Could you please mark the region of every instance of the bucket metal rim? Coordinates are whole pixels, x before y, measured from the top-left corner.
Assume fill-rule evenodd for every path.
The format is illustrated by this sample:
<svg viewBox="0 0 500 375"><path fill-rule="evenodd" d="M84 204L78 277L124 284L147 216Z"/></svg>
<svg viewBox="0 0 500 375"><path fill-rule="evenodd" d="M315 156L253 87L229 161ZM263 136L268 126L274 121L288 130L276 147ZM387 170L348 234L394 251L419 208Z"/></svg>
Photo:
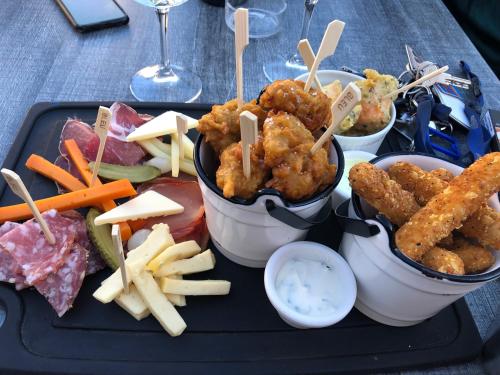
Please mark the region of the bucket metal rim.
<svg viewBox="0 0 500 375"><path fill-rule="evenodd" d="M453 275L436 271L428 268L406 256L395 244L395 227L382 215L378 215L369 219L378 221L387 232L389 240L389 246L393 254L405 263L418 270L425 276L441 280L446 280L459 283L477 283L489 281L500 277L500 267L491 271L483 273L470 275ZM380 161L395 156L414 155L423 156L429 158L436 158L458 166L463 168L463 166L438 156L429 155L424 153L400 151L385 154L378 156L370 161L371 164L376 164ZM356 215L362 219L361 221L369 225L365 220L368 219L362 209L360 198L353 190L351 194L352 205Z"/></svg>
<svg viewBox="0 0 500 375"><path fill-rule="evenodd" d="M332 184L328 185L325 189L311 197L303 200L292 202L284 198L280 192L275 189L265 188L260 190L250 199L245 199L237 197L229 198L224 197L221 189L213 182L209 178L205 172L201 162L199 150L203 141L203 134L199 134L195 142L194 163L198 176L208 188L212 191L219 197L224 200L238 205L249 206L255 204L260 197L273 196L279 198L285 207L302 207L323 199L328 198L335 187L339 184L344 172L344 159L343 152L340 145L335 138L332 139L332 143L337 154L337 169L335 178Z"/></svg>

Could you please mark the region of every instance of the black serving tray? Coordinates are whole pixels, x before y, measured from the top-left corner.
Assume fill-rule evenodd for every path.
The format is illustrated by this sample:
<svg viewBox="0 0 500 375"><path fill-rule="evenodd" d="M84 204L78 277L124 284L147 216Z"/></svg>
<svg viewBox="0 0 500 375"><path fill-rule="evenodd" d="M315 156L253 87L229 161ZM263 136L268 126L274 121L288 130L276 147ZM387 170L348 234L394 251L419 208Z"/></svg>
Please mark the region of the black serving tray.
<svg viewBox="0 0 500 375"><path fill-rule="evenodd" d="M6 312L6 318L0 329L0 374L22 373L51 374L207 374L325 374L359 372L375 372L414 367L435 366L473 359L480 354L481 342L475 324L463 299L441 311L438 315L416 326L404 328L389 327L372 321L354 309L343 321L329 328L310 330L297 330L283 323L266 297L263 282L263 270L246 268L233 263L214 250L218 262L215 270L195 276L199 278L226 279L232 282L231 295L220 297L190 297L180 312L189 327L181 337L171 338L152 317L138 322L113 303L104 305L92 298L92 293L110 271L102 271L86 279L72 309L59 319L44 298L32 289L16 292L10 284L0 284L0 308ZM37 153L51 160L56 159L59 134L66 119L73 116L88 121L95 119L98 106L111 103L38 103L30 110L3 165L18 172L34 197L40 198L56 194L53 182L26 169L24 165L30 154ZM180 111L197 118L210 110L210 106L202 104L132 103L132 107L140 112L155 115L170 109ZM342 233L332 216L328 222L310 231L309 238L337 249ZM1 180L0 185L0 205L6 205L19 202Z"/></svg>

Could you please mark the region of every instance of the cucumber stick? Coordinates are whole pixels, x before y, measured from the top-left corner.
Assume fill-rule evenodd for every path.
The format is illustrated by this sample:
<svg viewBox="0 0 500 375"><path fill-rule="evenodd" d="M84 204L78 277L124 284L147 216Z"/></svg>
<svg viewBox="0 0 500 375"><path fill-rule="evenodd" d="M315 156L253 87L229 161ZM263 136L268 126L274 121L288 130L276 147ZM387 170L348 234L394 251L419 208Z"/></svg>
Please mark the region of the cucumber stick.
<svg viewBox="0 0 500 375"><path fill-rule="evenodd" d="M97 226L94 223L95 218L101 214L96 208L90 208L86 217L86 224L90 239L108 266L113 270L118 269L119 265L118 260L115 255L111 233L111 225L108 224Z"/></svg>
<svg viewBox="0 0 500 375"><path fill-rule="evenodd" d="M98 173L99 176L108 180L113 180L128 179L132 183L139 183L148 181L153 179L161 175L161 171L157 168L147 165L125 166L110 164L101 162L100 167ZM92 171L95 165L92 161L89 166Z"/></svg>

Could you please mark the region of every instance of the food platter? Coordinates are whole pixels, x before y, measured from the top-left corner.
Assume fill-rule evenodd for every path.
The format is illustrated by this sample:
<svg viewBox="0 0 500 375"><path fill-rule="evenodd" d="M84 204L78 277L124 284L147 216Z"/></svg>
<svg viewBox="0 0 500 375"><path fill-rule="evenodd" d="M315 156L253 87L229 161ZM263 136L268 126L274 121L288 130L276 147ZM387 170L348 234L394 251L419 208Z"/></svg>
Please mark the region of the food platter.
<svg viewBox="0 0 500 375"><path fill-rule="evenodd" d="M74 308L61 318L57 317L42 296L29 289L18 293L10 285L0 284L0 305L7 312L5 322L0 328L0 344L3 349L0 353L2 373L21 371L39 371L45 373L65 373L122 374L142 372L163 373L168 370L178 373L255 373L291 374L296 373L342 373L368 370L375 371L449 363L473 358L480 353L481 339L463 299L441 311L438 315L416 326L402 329L385 326L371 320L354 309L343 321L334 326L318 330L295 330L282 321L266 297L263 282L263 270L243 267L229 261L209 244L217 259L217 267L198 277L231 280L231 293L224 297L193 297L187 306L182 308L182 314L189 327L181 337L173 338L166 335L159 324L152 318L136 321L114 304L100 304L91 295L110 271L102 271L85 279ZM39 103L30 110L3 165L19 173L34 199L54 195L56 190L52 182L26 169L23 164L33 152L51 160L57 158L59 133L67 118L75 117L92 122L100 105L108 106L112 103ZM174 109L197 119L210 110L210 106L204 104L132 103L137 112L155 115ZM327 222L313 229L307 238L337 249L342 232L334 219L330 218ZM2 206L18 202L2 180L0 184ZM381 149L389 152L392 143L390 134ZM189 137L197 137L192 130Z"/></svg>

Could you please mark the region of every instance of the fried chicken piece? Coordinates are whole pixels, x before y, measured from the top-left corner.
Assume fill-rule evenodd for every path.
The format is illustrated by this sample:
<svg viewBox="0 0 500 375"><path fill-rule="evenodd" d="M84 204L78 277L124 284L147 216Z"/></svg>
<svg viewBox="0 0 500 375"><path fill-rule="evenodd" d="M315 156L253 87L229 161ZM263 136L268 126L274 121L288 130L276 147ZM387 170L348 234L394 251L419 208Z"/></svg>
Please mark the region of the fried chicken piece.
<svg viewBox="0 0 500 375"><path fill-rule="evenodd" d="M264 141L263 145L265 153L264 161L267 167L272 168L272 179L266 183L266 187L278 189L286 199L293 201L307 198L311 196L333 182L336 172L336 165L329 163L328 154L325 148L321 148L313 155L309 154L315 140L311 133L298 118L291 114L283 112L270 112L263 126Z"/></svg>
<svg viewBox="0 0 500 375"><path fill-rule="evenodd" d="M237 101L233 99L222 105L214 105L211 112L203 116L199 121L197 126L197 130L204 135L204 141L210 143L214 150L219 154L227 147L232 144L237 142L241 139L240 130L240 122L239 117L240 113L246 110L250 111L258 117L258 121L259 129L262 129L262 125L268 113L256 104L255 100L244 104L240 111L238 110Z"/></svg>
<svg viewBox="0 0 500 375"><path fill-rule="evenodd" d="M429 202L431 198L445 190L449 183L436 177L436 171L428 172L413 164L404 162L397 162L389 168L388 172L391 178L399 183L404 189L413 193L418 203L423 206ZM484 246L489 246L500 250L500 213L496 211L484 202L477 211L473 213L464 221L462 226L458 230L464 235L478 240ZM445 173L439 172L439 176Z"/></svg>
<svg viewBox="0 0 500 375"><path fill-rule="evenodd" d="M286 80L277 80L266 87L261 94L258 103L265 110L275 110L275 112L282 111L287 112L295 116L312 132L323 127L328 127L332 121L331 106L332 102L328 96L321 92L311 88L307 94L304 90L305 83L300 81Z"/></svg>
<svg viewBox="0 0 500 375"><path fill-rule="evenodd" d="M490 251L481 246L475 245L463 238L459 237L454 239L453 247L451 250L461 258L464 264L466 274L477 273L483 272L492 266L496 259Z"/></svg>
<svg viewBox="0 0 500 375"><path fill-rule="evenodd" d="M264 163L263 135L259 133L258 142L250 147L251 174L248 180L244 175L243 170L241 141L233 144L226 148L222 153L220 157L221 164L216 173L216 182L218 187L223 190L223 194L227 199L236 196L247 199L252 197L260 188L264 187L265 181L269 178L270 172L270 168L266 167Z"/></svg>
<svg viewBox="0 0 500 375"><path fill-rule="evenodd" d="M434 247L425 253L422 259L422 264L427 267L436 271L443 273L458 275L465 275L465 268L464 263L460 256L451 251L438 247Z"/></svg>
<svg viewBox="0 0 500 375"><path fill-rule="evenodd" d="M438 178L444 181L449 182L455 177L451 172L444 168L438 168L431 171L430 172L433 176Z"/></svg>
<svg viewBox="0 0 500 375"><path fill-rule="evenodd" d="M364 69L366 80L359 80L354 82L361 90L362 95L361 104L361 112L357 121L354 125L351 130L346 133L348 135L367 135L375 133L382 129L390 122L392 102L396 97L383 99L384 95L388 94L397 89L398 85L398 80L394 77L390 75L383 75L372 69Z"/></svg>
<svg viewBox="0 0 500 375"><path fill-rule="evenodd" d="M415 199L412 193L405 190L395 181L391 180L387 172L369 163L358 163L352 167L349 173L349 181L353 191L365 200L369 204L383 214L394 224L400 226L407 222L420 208Z"/></svg>
<svg viewBox="0 0 500 375"><path fill-rule="evenodd" d="M460 176L455 177L444 191L435 196L406 223L397 231L395 237L398 248L409 257L417 261L421 260L423 255L438 242L449 235L453 230L461 227L463 222L483 204L489 197L500 189L500 152L494 152L486 155L474 162L470 167L466 168Z"/></svg>

